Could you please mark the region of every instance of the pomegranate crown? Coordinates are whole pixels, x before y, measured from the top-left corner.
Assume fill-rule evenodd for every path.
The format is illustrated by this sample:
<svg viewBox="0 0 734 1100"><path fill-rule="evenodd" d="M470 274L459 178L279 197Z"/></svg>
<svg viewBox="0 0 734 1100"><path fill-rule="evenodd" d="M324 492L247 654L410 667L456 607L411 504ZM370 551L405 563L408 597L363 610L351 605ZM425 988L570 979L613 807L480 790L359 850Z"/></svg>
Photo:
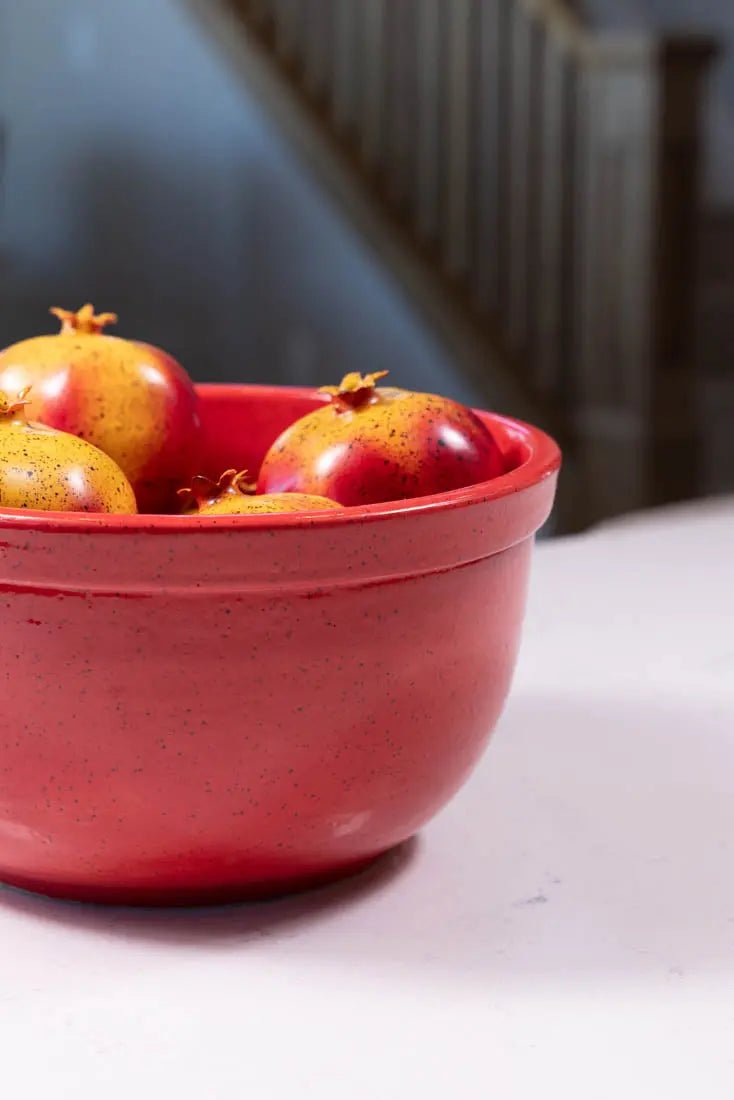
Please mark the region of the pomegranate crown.
<svg viewBox="0 0 734 1100"><path fill-rule="evenodd" d="M341 411L358 408L371 402L374 398L377 383L390 372L384 370L365 375L355 372L346 373L339 386L325 386L320 388L319 392L330 396L334 405Z"/></svg>
<svg viewBox="0 0 734 1100"><path fill-rule="evenodd" d="M0 390L0 419L6 420L13 419L17 419L16 414L20 413L29 403L27 397L31 388L29 385L20 391L15 399L11 399L6 392Z"/></svg>
<svg viewBox="0 0 734 1100"><path fill-rule="evenodd" d="M253 495L257 489L255 483L248 479L248 470L238 471L234 468L227 469L216 482L203 475L194 475L190 486L179 489L177 493L181 499L185 509L194 509L227 495Z"/></svg>
<svg viewBox="0 0 734 1100"><path fill-rule="evenodd" d="M101 333L108 325L117 323L118 319L117 314L111 312L95 314L93 305L88 303L75 312L54 307L50 308L50 313L61 321L61 333L92 334Z"/></svg>

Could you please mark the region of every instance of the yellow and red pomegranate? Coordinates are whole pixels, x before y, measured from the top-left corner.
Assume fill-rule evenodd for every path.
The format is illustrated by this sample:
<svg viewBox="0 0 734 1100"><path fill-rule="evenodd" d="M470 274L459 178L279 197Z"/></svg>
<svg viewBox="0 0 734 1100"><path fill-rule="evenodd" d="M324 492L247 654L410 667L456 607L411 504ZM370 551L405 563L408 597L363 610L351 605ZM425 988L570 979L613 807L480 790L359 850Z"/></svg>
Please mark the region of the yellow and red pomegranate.
<svg viewBox="0 0 734 1100"><path fill-rule="evenodd" d="M357 373L346 374L339 387L325 387L320 391L330 395L330 403L304 416L284 431L268 451L261 468L258 483L259 493L296 492L325 496L346 505L363 505L440 493L492 478L504 472L503 456L493 437L472 411L448 398L376 385L388 373L384 371L363 376Z"/></svg>
<svg viewBox="0 0 734 1100"><path fill-rule="evenodd" d="M28 415L47 425L80 437L101 449L119 465L133 486L140 511L159 512L175 509L177 488L193 474L199 462L200 430L197 393L183 367L164 351L153 346L108 335L103 330L118 319L114 313L96 315L90 303L76 313L54 308L51 312L63 323L60 333L27 339L0 352L0 389L13 393L32 385Z"/></svg>
<svg viewBox="0 0 734 1100"><path fill-rule="evenodd" d="M27 393L22 390L15 401L0 391L0 507L63 511L118 513L136 513L136 504L133 489L122 471L109 456L83 439L41 424L27 421L25 408Z"/></svg>
<svg viewBox="0 0 734 1100"><path fill-rule="evenodd" d="M247 472L228 469L216 482L199 475L192 479L191 487L179 490L185 513L210 516L221 515L247 515L281 513L293 513L328 510L341 510L341 505L332 500L319 496L294 493L283 493L255 495L255 484L248 480Z"/></svg>

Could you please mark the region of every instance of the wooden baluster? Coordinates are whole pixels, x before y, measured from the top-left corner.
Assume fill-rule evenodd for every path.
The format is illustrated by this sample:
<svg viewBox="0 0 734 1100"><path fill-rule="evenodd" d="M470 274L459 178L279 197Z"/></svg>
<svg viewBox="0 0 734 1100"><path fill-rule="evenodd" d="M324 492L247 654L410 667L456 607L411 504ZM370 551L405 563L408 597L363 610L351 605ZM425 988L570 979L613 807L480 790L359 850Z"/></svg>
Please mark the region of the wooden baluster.
<svg viewBox="0 0 734 1100"><path fill-rule="evenodd" d="M509 13L508 0L476 0L477 18L475 45L476 84L475 131L476 150L475 155L476 200L474 254L473 262L475 299L481 309L497 313L501 304L501 283L507 267L503 213L506 198L502 185L506 177L503 168L507 159L507 126L509 91L508 86Z"/></svg>
<svg viewBox="0 0 734 1100"><path fill-rule="evenodd" d="M322 75L320 69L321 0L305 0L302 30L302 49L304 86L311 95L317 94L320 88Z"/></svg>
<svg viewBox="0 0 734 1100"><path fill-rule="evenodd" d="M445 208L443 214L444 253L448 272L453 276L463 275L468 271L470 251L470 235L469 212L471 184L471 135L475 122L472 113L473 104L472 87L472 43L476 28L475 17L476 11L472 0L452 0L447 6L446 47L447 76L444 156L446 167Z"/></svg>
<svg viewBox="0 0 734 1100"><path fill-rule="evenodd" d="M440 209L442 188L441 169L442 159L441 136L443 112L442 52L444 44L442 38L442 0L419 0L419 19L417 31L418 55L418 79L417 148L416 161L417 183L416 226L421 237L429 241L438 240L441 228Z"/></svg>
<svg viewBox="0 0 734 1100"><path fill-rule="evenodd" d="M358 116L359 88L361 77L362 48L360 35L359 6L363 0L336 0L334 31L334 75L333 118L338 131L349 132L354 130Z"/></svg>
<svg viewBox="0 0 734 1100"><path fill-rule="evenodd" d="M308 0L306 7L305 28L305 52L304 79L305 85L310 94L317 97L323 97L330 88L331 80L332 22L332 0Z"/></svg>
<svg viewBox="0 0 734 1100"><path fill-rule="evenodd" d="M565 40L547 27L543 36L540 75L542 83L540 111L540 142L538 179L540 188L537 245L533 252L537 281L531 352L533 378L541 392L561 398L565 386L564 371L570 355L570 264L573 251L574 135L574 69Z"/></svg>
<svg viewBox="0 0 734 1100"><path fill-rule="evenodd" d="M538 35L533 12L526 4L516 2L511 7L510 52L511 75L510 80L508 178L506 196L506 214L509 234L508 251L509 278L506 311L508 337L512 347L519 352L526 348L529 336L533 273L529 246L533 232L535 171L534 144L537 139L535 111L538 101L535 97L536 84Z"/></svg>
<svg viewBox="0 0 734 1100"><path fill-rule="evenodd" d="M369 0L362 9L363 88L362 101L362 155L367 166L374 169L383 161L385 134L386 41L386 0Z"/></svg>
<svg viewBox="0 0 734 1100"><path fill-rule="evenodd" d="M299 23L301 0L275 0L272 5L275 22L275 36L276 50L280 58L286 61L292 61L296 54L299 43Z"/></svg>
<svg viewBox="0 0 734 1100"><path fill-rule="evenodd" d="M386 121L387 127L387 180L389 196L399 205L407 201L412 179L414 159L416 111L417 107L417 46L415 38L417 0L401 0L388 6L386 39L388 60Z"/></svg>
<svg viewBox="0 0 734 1100"><path fill-rule="evenodd" d="M336 87L339 64L337 57L337 42L338 12L341 0L323 0L325 8L325 93L332 116L336 94Z"/></svg>

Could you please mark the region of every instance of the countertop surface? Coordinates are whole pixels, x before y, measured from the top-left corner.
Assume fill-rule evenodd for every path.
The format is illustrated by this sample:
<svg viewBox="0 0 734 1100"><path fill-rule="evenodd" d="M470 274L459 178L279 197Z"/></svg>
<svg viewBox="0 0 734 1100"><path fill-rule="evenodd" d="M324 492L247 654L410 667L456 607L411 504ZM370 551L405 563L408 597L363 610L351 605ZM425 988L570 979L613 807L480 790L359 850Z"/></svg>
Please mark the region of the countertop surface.
<svg viewBox="0 0 734 1100"><path fill-rule="evenodd" d="M383 1100L423 1097L592 1100L719 1099L734 1091L734 500L646 514L576 538L545 543L537 550L523 647L513 695L488 752L468 786L421 836L359 878L309 895L260 905L173 912L110 910L53 902L0 888L0 1077L7 1100L46 1097L91 1100L127 1098Z"/></svg>

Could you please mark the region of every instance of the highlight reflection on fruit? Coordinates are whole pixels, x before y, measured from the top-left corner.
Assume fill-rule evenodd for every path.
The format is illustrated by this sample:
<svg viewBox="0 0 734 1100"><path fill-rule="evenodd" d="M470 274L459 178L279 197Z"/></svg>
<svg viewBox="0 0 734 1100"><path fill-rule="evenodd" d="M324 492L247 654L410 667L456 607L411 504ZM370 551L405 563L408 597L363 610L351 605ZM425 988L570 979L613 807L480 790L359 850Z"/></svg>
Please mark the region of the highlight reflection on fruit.
<svg viewBox="0 0 734 1100"><path fill-rule="evenodd" d="M505 472L502 454L491 434L471 410L447 398L376 385L388 373L384 371L362 376L356 373L347 374L339 387L325 387L321 390L332 398L329 404L309 413L285 430L268 451L260 469L258 492L297 492L321 495L338 501L343 505L363 505L439 493L487 480Z"/></svg>
<svg viewBox="0 0 734 1100"><path fill-rule="evenodd" d="M199 461L200 433L198 398L187 373L171 356L159 348L105 334L104 329L118 319L114 313L96 315L90 303L77 312L55 309L51 311L63 323L60 333L27 339L0 352L0 388L12 393L33 386L28 415L46 424L88 440L116 461L132 483L140 510L150 513L175 509L177 487L194 473Z"/></svg>
<svg viewBox="0 0 734 1100"><path fill-rule="evenodd" d="M179 495L183 502L184 512L203 516L226 515L244 515L303 512L341 509L342 505L321 496L292 493L283 493L255 495L255 485L248 480L247 472L231 469L224 472L216 483L203 476L195 476L190 487L179 490Z"/></svg>
<svg viewBox="0 0 734 1100"><path fill-rule="evenodd" d="M112 459L93 445L73 435L27 420L25 411L27 391L23 390L15 401L0 391L0 506L43 510L118 513L134 513L136 509L134 493L124 474Z"/></svg>

